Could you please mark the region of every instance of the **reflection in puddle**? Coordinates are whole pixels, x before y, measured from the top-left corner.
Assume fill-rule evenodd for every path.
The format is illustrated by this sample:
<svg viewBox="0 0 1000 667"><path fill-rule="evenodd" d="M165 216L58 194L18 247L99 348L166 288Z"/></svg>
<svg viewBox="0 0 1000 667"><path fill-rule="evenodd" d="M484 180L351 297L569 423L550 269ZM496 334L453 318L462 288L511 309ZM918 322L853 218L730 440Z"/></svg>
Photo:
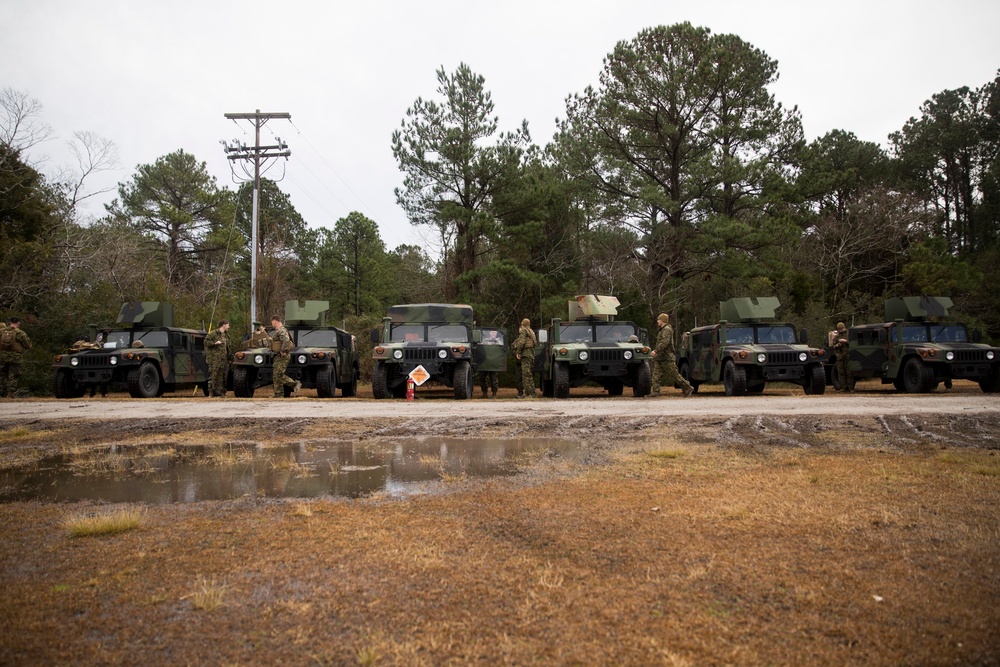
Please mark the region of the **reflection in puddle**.
<svg viewBox="0 0 1000 667"><path fill-rule="evenodd" d="M460 478L510 475L516 473L518 466L534 460L541 453L550 451L571 459L579 448L575 442L543 438L504 440L442 438L416 438L377 443L328 442L312 445L262 448L254 445L132 447L117 446L78 454L65 454L42 460L28 468L0 471L0 502L33 500L56 501L93 500L155 504L240 498L247 495L305 498L328 495L333 496L360 497L381 491L400 496L433 491L437 483Z"/></svg>

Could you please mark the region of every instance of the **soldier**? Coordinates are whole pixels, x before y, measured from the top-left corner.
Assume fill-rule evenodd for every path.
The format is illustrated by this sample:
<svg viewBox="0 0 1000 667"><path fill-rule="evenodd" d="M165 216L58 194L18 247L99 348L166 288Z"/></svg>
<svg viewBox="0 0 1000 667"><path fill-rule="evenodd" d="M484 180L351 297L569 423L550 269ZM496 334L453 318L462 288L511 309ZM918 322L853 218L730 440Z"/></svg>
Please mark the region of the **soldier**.
<svg viewBox="0 0 1000 667"><path fill-rule="evenodd" d="M534 356L534 351L537 341L529 319L525 318L521 323L518 336L513 345L513 351L520 364L523 398L536 398L533 374Z"/></svg>
<svg viewBox="0 0 1000 667"><path fill-rule="evenodd" d="M670 386L680 386L684 397L690 396L693 392L693 387L679 374L676 363L672 328L669 324L669 316L665 313L660 313L657 318L657 325L659 329L655 348L651 353L653 360L653 367L651 387L651 395L659 395L661 383Z"/></svg>
<svg viewBox="0 0 1000 667"><path fill-rule="evenodd" d="M839 379L840 388L837 390L850 393L854 391L854 379L851 374L849 368L849 345L846 324L843 322L838 322L834 331L830 332L829 340L832 341L832 346L836 354L836 367Z"/></svg>
<svg viewBox="0 0 1000 667"><path fill-rule="evenodd" d="M290 335L283 325L283 318L275 314L271 319L273 331L270 347L273 354L273 361L272 365L274 398L284 398L284 386L292 386L292 396L297 397L301 387L301 383L289 377L286 372L290 359L290 352L293 346Z"/></svg>
<svg viewBox="0 0 1000 667"><path fill-rule="evenodd" d="M228 333L230 326L229 320L221 319L218 328L209 333L204 340L204 344L209 370L209 396L225 397L227 392L227 379L229 370L231 343Z"/></svg>
<svg viewBox="0 0 1000 667"><path fill-rule="evenodd" d="M8 326L0 332L0 380L5 385L7 398L14 398L17 391L17 386L21 373L21 367L23 360L23 352L31 348L31 342L26 333L20 329L20 320L16 317L11 317Z"/></svg>
<svg viewBox="0 0 1000 667"><path fill-rule="evenodd" d="M480 385L482 393L482 397L486 399L488 388L490 391L490 397L495 399L499 386L499 372L495 371L480 371ZM495 330L490 330L488 336L482 340L482 345L503 345L502 339L499 335L499 331Z"/></svg>

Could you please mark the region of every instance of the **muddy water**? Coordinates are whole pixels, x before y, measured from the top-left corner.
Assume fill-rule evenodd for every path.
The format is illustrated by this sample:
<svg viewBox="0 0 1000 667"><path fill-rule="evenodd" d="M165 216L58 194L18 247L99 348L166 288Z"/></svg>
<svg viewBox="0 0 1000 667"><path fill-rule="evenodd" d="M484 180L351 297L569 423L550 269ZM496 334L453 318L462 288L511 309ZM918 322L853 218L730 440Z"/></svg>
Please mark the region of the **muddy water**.
<svg viewBox="0 0 1000 667"><path fill-rule="evenodd" d="M54 501L98 500L107 502L178 503L257 496L306 498L322 496L360 497L382 492L397 496L435 492L451 479L510 475L542 454L574 458L578 449L577 443L545 438L496 440L481 439L413 438L376 444L344 442L302 444L276 448L251 445L128 447L113 447L51 457L24 468L0 472L0 502L33 500Z"/></svg>

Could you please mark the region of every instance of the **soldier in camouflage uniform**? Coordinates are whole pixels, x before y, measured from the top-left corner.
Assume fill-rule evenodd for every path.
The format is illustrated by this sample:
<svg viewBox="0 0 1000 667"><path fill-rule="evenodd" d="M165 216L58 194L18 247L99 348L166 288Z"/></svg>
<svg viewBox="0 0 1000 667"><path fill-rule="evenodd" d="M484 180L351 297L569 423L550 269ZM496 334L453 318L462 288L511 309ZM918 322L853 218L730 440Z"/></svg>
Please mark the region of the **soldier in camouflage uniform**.
<svg viewBox="0 0 1000 667"><path fill-rule="evenodd" d="M17 390L17 386L21 373L21 366L23 359L23 352L31 348L31 342L26 333L20 329L20 320L16 317L11 317L8 325L0 334L0 381L5 386L7 398L14 398Z"/></svg>
<svg viewBox="0 0 1000 667"><path fill-rule="evenodd" d="M513 345L513 350L520 363L523 398L536 398L533 373L534 359L534 351L537 341L529 319L525 318L521 323L518 336Z"/></svg>
<svg viewBox="0 0 1000 667"><path fill-rule="evenodd" d="M292 393L293 397L297 397L302 384L285 374L290 361L290 352L293 346L290 335L283 325L282 316L274 315L271 320L273 331L271 338L271 349L274 356L272 364L274 398L284 398L284 385L293 387Z"/></svg>
<svg viewBox="0 0 1000 667"><path fill-rule="evenodd" d="M835 331L831 332L832 346L836 354L836 366L839 378L840 387L837 391L842 391L850 393L854 391L854 381L849 369L849 347L847 329L844 322L838 322Z"/></svg>
<svg viewBox="0 0 1000 667"><path fill-rule="evenodd" d="M225 397L227 390L227 383L232 347L228 332L230 325L229 321L225 319L220 319L218 328L210 332L206 337L204 341L207 362L209 367L209 395L213 397Z"/></svg>
<svg viewBox="0 0 1000 667"><path fill-rule="evenodd" d="M669 316L665 313L660 313L657 318L657 325L659 329L655 348L651 353L653 360L653 367L651 387L651 395L659 395L661 383L667 386L680 386L684 397L690 396L693 392L693 387L679 373L676 365L675 352L672 328L669 324Z"/></svg>

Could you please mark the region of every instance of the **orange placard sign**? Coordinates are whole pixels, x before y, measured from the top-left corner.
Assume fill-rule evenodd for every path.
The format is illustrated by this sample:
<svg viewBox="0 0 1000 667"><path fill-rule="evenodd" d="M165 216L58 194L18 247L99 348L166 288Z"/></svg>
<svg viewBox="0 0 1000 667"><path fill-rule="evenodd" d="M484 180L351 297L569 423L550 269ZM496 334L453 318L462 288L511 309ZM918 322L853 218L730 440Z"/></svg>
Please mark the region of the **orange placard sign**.
<svg viewBox="0 0 1000 667"><path fill-rule="evenodd" d="M430 374L424 369L422 365L419 365L410 372L409 376L417 386L420 386L430 378Z"/></svg>

